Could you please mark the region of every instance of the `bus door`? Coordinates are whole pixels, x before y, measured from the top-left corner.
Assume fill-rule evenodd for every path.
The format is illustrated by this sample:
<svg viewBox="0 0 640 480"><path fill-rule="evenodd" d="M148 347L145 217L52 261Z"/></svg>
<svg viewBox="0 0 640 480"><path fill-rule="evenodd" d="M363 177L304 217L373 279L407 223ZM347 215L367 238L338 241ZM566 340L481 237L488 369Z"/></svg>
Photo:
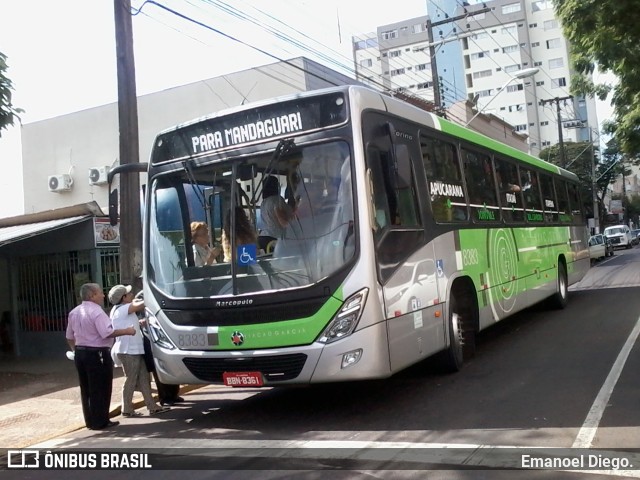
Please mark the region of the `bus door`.
<svg viewBox="0 0 640 480"><path fill-rule="evenodd" d="M363 116L367 169L371 192L371 204L374 225L373 232L378 280L382 285L388 329L392 369L396 370L436 351L442 347L442 320L426 314L429 305L433 305L437 297L437 267L433 258L433 249L426 246L422 212L419 203L416 169L420 160L417 136L413 127L396 119L391 120L380 114L368 113Z"/></svg>

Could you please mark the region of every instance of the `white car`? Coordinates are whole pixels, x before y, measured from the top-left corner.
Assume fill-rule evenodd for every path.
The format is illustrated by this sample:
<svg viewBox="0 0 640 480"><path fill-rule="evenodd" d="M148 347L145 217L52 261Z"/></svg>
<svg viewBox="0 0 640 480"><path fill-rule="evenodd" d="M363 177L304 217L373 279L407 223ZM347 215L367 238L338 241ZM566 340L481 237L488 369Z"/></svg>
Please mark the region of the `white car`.
<svg viewBox="0 0 640 480"><path fill-rule="evenodd" d="M625 225L617 225L605 228L604 235L610 240L614 247L624 247L628 249L632 247L633 244L632 237L629 227Z"/></svg>
<svg viewBox="0 0 640 480"><path fill-rule="evenodd" d="M590 256L592 264L599 259L614 255L614 250L613 246L607 238L602 234L598 234L590 237L588 243Z"/></svg>

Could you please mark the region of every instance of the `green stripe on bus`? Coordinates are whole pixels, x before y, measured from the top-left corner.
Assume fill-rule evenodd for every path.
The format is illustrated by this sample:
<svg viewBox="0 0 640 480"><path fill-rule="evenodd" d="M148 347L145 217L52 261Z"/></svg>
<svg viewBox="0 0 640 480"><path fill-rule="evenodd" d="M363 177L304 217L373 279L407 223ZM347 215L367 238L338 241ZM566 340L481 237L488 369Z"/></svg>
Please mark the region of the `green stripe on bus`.
<svg viewBox="0 0 640 480"><path fill-rule="evenodd" d="M220 327L218 333L219 345L211 349L228 351L286 347L291 346L312 344L343 304L341 287L325 303L314 315L305 318L261 324L230 326ZM242 338L242 343L237 345L232 342L240 338Z"/></svg>

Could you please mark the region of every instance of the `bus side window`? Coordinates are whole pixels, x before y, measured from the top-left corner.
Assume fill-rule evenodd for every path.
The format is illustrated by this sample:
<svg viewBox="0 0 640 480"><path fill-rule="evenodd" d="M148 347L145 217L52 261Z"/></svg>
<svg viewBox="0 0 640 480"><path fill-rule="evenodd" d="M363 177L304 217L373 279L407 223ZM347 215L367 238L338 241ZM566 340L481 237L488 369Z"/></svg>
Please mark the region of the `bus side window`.
<svg viewBox="0 0 640 480"><path fill-rule="evenodd" d="M558 222L558 205L554 191L553 180L551 176L544 174L540 174L541 190L542 190L543 202L545 221L550 222Z"/></svg>
<svg viewBox="0 0 640 480"><path fill-rule="evenodd" d="M411 227L420 225L418 212L416 192L410 159L407 151L402 152L403 148L399 148L398 157L394 159L389 152L370 146L368 150L368 160L372 173L376 219L379 228L387 226L406 226Z"/></svg>
<svg viewBox="0 0 640 480"><path fill-rule="evenodd" d="M376 230L379 232L386 227L392 224L391 217L395 214L394 210L397 205L396 199L390 194L393 193L388 191L383 168L383 163L388 163L387 160L382 158L382 151L370 145L367 150L367 157L368 163L371 173L373 188L373 207L375 212Z"/></svg>
<svg viewBox="0 0 640 480"><path fill-rule="evenodd" d="M491 160L489 156L465 148L461 149L463 161L464 171L473 221L496 221L500 220L500 216L496 194L496 188Z"/></svg>
<svg viewBox="0 0 640 480"><path fill-rule="evenodd" d="M582 214L583 209L579 190L576 184L571 183L567 185L568 189L569 199L571 212L574 224L578 225L582 225L584 222Z"/></svg>
<svg viewBox="0 0 640 480"><path fill-rule="evenodd" d="M468 221L467 206L459 164L455 145L437 139L421 136L420 143L423 164L426 174L432 211L435 220L440 223L457 222L464 222Z"/></svg>
<svg viewBox="0 0 640 480"><path fill-rule="evenodd" d="M520 168L520 174L522 191L524 196L527 221L535 223L544 221L542 207L542 203L537 178L537 172L524 168Z"/></svg>
<svg viewBox="0 0 640 480"><path fill-rule="evenodd" d="M495 159L496 173L496 177L503 219L508 223L515 222L524 222L524 211L521 186L516 165L498 158Z"/></svg>
<svg viewBox="0 0 640 480"><path fill-rule="evenodd" d="M567 186L566 182L558 179L554 179L554 184L558 202L558 213L560 222L566 224L572 224L572 218L567 191Z"/></svg>

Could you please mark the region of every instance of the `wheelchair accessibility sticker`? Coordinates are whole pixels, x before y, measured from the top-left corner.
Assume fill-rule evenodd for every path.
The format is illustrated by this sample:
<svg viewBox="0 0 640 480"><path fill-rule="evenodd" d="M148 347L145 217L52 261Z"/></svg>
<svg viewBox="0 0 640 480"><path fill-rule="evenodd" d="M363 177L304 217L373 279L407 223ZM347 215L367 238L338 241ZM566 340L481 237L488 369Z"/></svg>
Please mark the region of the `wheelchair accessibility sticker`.
<svg viewBox="0 0 640 480"><path fill-rule="evenodd" d="M238 245L236 252L237 264L240 266L246 266L256 264L257 260L257 251L256 244L249 244L245 245Z"/></svg>

